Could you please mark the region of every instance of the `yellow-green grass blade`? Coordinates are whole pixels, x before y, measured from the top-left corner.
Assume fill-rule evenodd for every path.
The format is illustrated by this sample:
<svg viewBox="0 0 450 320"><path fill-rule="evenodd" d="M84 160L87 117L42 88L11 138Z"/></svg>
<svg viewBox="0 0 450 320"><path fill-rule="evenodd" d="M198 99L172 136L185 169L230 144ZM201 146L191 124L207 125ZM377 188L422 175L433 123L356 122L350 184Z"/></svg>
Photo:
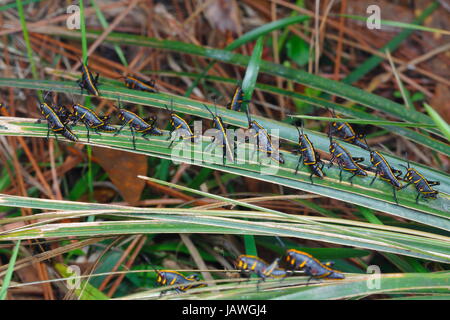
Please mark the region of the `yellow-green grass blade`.
<svg viewBox="0 0 450 320"><path fill-rule="evenodd" d="M244 100L251 101L252 96L255 86L258 74L260 67L262 51L263 50L264 38L261 36L257 41L255 46L246 71L242 84L242 89L244 92Z"/></svg>
<svg viewBox="0 0 450 320"><path fill-rule="evenodd" d="M288 26L296 23L300 23L309 19L309 16L301 15L285 18L271 22L272 23L267 23L248 32L232 42L223 49L226 51L231 51L243 45L275 30L284 28ZM186 90L185 96L189 97L193 89L197 86L199 81L205 77L208 72L216 62L212 61L208 65L201 74L199 74L194 78L196 78L192 85Z"/></svg>
<svg viewBox="0 0 450 320"><path fill-rule="evenodd" d="M28 61L30 62L33 78L37 79L38 77L35 61L33 58L33 53L30 42L29 38L29 34L25 18L25 15L22 2L21 0L16 0L16 3L20 20L23 35L26 46L27 51Z"/></svg>
<svg viewBox="0 0 450 320"><path fill-rule="evenodd" d="M358 247L412 256L418 258L446 262L450 261L449 239L443 236L430 234L402 228L392 228L371 224L360 224L356 227L350 226L355 221L340 219L329 219L318 225L314 217L302 217L305 223L299 223L297 217L285 217L269 213L226 210L213 210L158 208L138 208L101 204L96 204L1 195L0 204L6 207L23 207L46 210L67 210L53 213L34 214L33 219L40 219L41 222L0 233L0 241L36 238L53 238L75 236L79 237L98 236L108 236L122 234L163 233L218 233L264 235L287 237L294 237ZM90 215L102 215L106 217L116 217L114 221L106 221L79 223L69 223L57 224L58 219L79 218ZM0 224L29 220L30 217L0 219ZM337 227L336 223L349 226ZM128 218L124 221L116 219Z"/></svg>
<svg viewBox="0 0 450 320"><path fill-rule="evenodd" d="M250 101L254 90L259 71L264 41L264 37L260 36L257 40L250 59L242 84L242 89L244 93L244 100ZM254 237L251 235L244 235L244 239L245 253L249 255L258 256L258 254ZM247 108L244 109L247 110Z"/></svg>
<svg viewBox="0 0 450 320"><path fill-rule="evenodd" d="M385 20L381 19L380 22L381 25L391 26L405 29L409 29L419 31L423 31L430 32L438 34L446 35L450 35L450 31L446 30L429 27L416 24L407 23L399 21ZM345 14L334 14L337 16L341 16L352 19L366 22L367 21L367 17Z"/></svg>
<svg viewBox="0 0 450 320"><path fill-rule="evenodd" d="M290 115L290 117L304 119L315 120L329 122L337 122L335 121L343 122L359 124L365 124L377 126L390 125L388 126L417 127L431 127L436 129L437 125L427 124L422 124L407 122L386 121L380 120L374 120L356 119L338 118L340 119L329 117L312 116L304 115Z"/></svg>
<svg viewBox="0 0 450 320"><path fill-rule="evenodd" d="M450 127L446 121L429 105L426 103L424 103L424 106L429 114L436 124L436 125L441 131L447 139L449 142L450 140Z"/></svg>
<svg viewBox="0 0 450 320"><path fill-rule="evenodd" d="M381 234L386 229L390 233L393 229L389 230L389 227L382 231L379 230L374 233L370 230L366 230L367 224L358 224L358 222L349 222L352 220L343 221L340 219L328 219L322 220L309 217L304 217L286 214L275 210L265 208L220 196L215 195L205 192L181 186L168 182L152 178L139 176L140 178L167 186L214 199L227 202L231 204L238 205L263 212L272 213L271 218L276 217L281 219L278 221L288 221L315 224L319 227L321 227L344 234L348 236L359 237L366 237L367 240L378 240L381 235L384 238L389 237L389 234L385 237ZM349 223L359 226L364 228L355 228L349 229L343 226ZM326 226L322 223L324 221L341 224L339 226L335 226L328 224ZM409 240L401 235L399 236L401 242ZM428 234L422 234L427 237L435 237L434 235ZM394 230L403 234L406 230ZM374 223L378 224L379 219L374 221L370 226ZM256 216L250 216L247 218L256 218ZM264 219L264 216L260 216L260 219ZM444 237L444 242L448 239ZM392 241L391 244L396 245ZM375 218L377 217L372 214ZM370 209L364 208L366 210ZM266 217L270 219L269 216Z"/></svg>
<svg viewBox="0 0 450 320"><path fill-rule="evenodd" d="M12 252L12 254L9 262L7 271L4 278L2 280L2 285L0 291L0 300L5 300L7 293L9 285L11 281L14 270L14 268L21 242L22 241L18 240Z"/></svg>
<svg viewBox="0 0 450 320"><path fill-rule="evenodd" d="M347 107L319 97L310 96L296 92L282 89L271 85L257 83L256 88L266 92L281 95L288 97L294 98L303 102L322 108L330 110L355 118L356 122L358 120L370 121L367 123L379 126L396 135L410 139L410 140L429 148L436 150L440 148L444 148L448 145L438 140L431 138L426 134L421 133L413 129L409 129L405 127L383 125L379 123L384 120L382 118L366 112L353 109ZM159 74L166 76L181 76L196 77L197 74L182 72L156 72ZM210 81L217 81L223 83L235 83L234 79L225 78L214 76L206 76L206 79ZM346 148L353 154L361 152L359 148L347 143ZM429 124L417 124L417 127L435 127L435 125ZM422 166L421 170L427 170L427 167ZM318 149L323 149L319 145Z"/></svg>
<svg viewBox="0 0 450 320"><path fill-rule="evenodd" d="M219 294L215 295L208 293L204 293L200 290L196 290L196 295L188 293L182 296L185 300L194 297L197 299L235 299L244 300L261 299L266 300L270 299L281 300L314 300L347 299L378 294L405 293L413 293L420 289L448 290L450 283L450 272L425 273L379 274L379 287L372 275L346 275L346 279L342 280L323 280L319 284L317 280L312 280L307 284L307 277L294 277L281 280L270 280L260 284L258 291L255 283L236 286L237 289L222 290ZM215 289L225 288L230 286L220 286L212 287ZM177 298L174 294L169 298Z"/></svg>
<svg viewBox="0 0 450 320"><path fill-rule="evenodd" d="M173 101L173 106L175 111L200 117L210 120L210 115L204 107L203 103L182 97L165 94L154 94L123 88L123 84L116 82L118 86L103 85L100 90L102 97L106 99L111 99L115 104L120 96L121 101L128 102L160 108L164 108L164 104L169 104ZM16 79L0 78L0 85L13 87L17 87L44 90L52 90L58 92L64 92L69 94L78 93L79 89L74 82L63 82L40 80L42 81L36 81L25 79ZM274 129L278 129L280 138L296 144L298 140L298 133L295 127L286 123L257 116L251 117L268 130ZM415 163L411 163L413 167L420 171L428 180L441 182L440 186L435 187L439 192L450 194L450 185L449 176L444 173L429 167ZM217 110L225 123L238 127L247 128L247 119L245 113L229 110L217 105ZM329 144L329 138L323 133L318 133L314 131L305 130L313 143L316 149L328 152ZM355 157L361 157L366 160L362 163L366 165L371 165L369 161L368 152L350 144L343 143L347 150ZM399 163L407 164L405 160L382 152L387 161L394 167L398 167ZM404 129L400 127L390 127L394 130L400 131ZM444 143L433 139L432 140L443 146L448 146ZM211 110L216 107L212 104L207 104ZM358 115L352 114L350 115L358 117Z"/></svg>
<svg viewBox="0 0 450 320"><path fill-rule="evenodd" d="M168 148L169 143L167 139L168 135L159 137L153 136L147 141L138 136L136 140L137 150L133 150L130 133L124 131L119 135L115 137L111 134L104 133L100 136L96 135L91 137L91 145L102 146L183 162L248 177L270 182L356 204L404 218L450 231L449 194L440 193L438 199L432 201L415 203L416 190L412 187L398 192L399 205L395 204L392 194L392 187L383 181L377 181L371 186L367 185L371 177L353 179L353 186L346 180L345 172L343 181L339 183L339 170L333 167L325 171L327 175L323 180L316 179L312 185L309 178L310 173L308 168L303 168L295 175L295 169L298 159L295 155L283 152L286 163L280 166L271 162L264 166L256 162L247 162L243 164L223 163L222 157L211 158L216 163L201 162L209 156L203 152L210 141L197 144L195 148L191 145L185 150L184 154L172 155L173 150ZM2 117L0 121L0 135L47 137L47 124L36 124L34 119L14 118L8 118ZM74 129L81 139L79 143L87 144L86 139L86 128L77 125ZM261 171L262 167L265 171L272 170L276 174L269 175ZM174 144L176 149L184 144ZM446 179L440 183L447 183L448 177Z"/></svg>

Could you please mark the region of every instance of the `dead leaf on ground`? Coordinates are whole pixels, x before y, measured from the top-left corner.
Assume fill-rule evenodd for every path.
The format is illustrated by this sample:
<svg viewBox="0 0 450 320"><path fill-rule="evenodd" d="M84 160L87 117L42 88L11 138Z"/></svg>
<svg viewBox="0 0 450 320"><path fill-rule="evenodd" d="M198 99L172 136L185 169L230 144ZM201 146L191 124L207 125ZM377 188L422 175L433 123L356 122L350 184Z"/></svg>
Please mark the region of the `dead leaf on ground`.
<svg viewBox="0 0 450 320"><path fill-rule="evenodd" d="M141 179L137 178L138 175L147 175L147 157L144 155L134 154L126 152L103 148L93 147L93 157L108 174L112 182L117 188L124 199L124 200L132 205L136 203L140 200L141 194L145 186L145 182Z"/></svg>
<svg viewBox="0 0 450 320"><path fill-rule="evenodd" d="M237 4L235 0L217 0L213 1L208 5L204 11L205 16L213 28L217 28L222 32L230 31L237 34L241 34L241 25L239 19L239 9Z"/></svg>

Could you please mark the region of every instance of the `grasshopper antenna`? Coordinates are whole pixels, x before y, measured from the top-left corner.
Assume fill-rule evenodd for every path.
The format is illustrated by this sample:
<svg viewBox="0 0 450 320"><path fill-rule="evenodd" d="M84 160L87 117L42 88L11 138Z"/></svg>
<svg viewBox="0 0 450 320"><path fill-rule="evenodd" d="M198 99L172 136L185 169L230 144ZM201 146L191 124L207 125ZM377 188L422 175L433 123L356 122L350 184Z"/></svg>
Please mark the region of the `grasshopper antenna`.
<svg viewBox="0 0 450 320"><path fill-rule="evenodd" d="M298 126L295 126L298 132L299 136L299 139L302 134Z"/></svg>
<svg viewBox="0 0 450 320"><path fill-rule="evenodd" d="M214 101L215 110L216 118L218 116L217 109L217 103L216 102L217 98L215 96Z"/></svg>
<svg viewBox="0 0 450 320"><path fill-rule="evenodd" d="M121 109L120 95L118 98L118 105L113 105L117 110L121 110L122 108Z"/></svg>
<svg viewBox="0 0 450 320"><path fill-rule="evenodd" d="M246 112L246 113L248 121L249 126L250 128L251 122L251 118L250 117L249 110L247 107Z"/></svg>
<svg viewBox="0 0 450 320"><path fill-rule="evenodd" d="M159 270L156 269L154 265L153 265L148 257L144 254L142 256L144 259L151 267L158 275L160 274Z"/></svg>
<svg viewBox="0 0 450 320"><path fill-rule="evenodd" d="M366 136L363 137L365 143L367 146L369 150L369 152L372 152L372 150L368 144L366 138Z"/></svg>
<svg viewBox="0 0 450 320"><path fill-rule="evenodd" d="M331 125L329 122L328 127L328 135L330 143L331 146L332 143L332 138L331 129Z"/></svg>
<svg viewBox="0 0 450 320"><path fill-rule="evenodd" d="M212 116L214 120L215 116L214 115L208 107L204 104L203 105L209 112Z"/></svg>

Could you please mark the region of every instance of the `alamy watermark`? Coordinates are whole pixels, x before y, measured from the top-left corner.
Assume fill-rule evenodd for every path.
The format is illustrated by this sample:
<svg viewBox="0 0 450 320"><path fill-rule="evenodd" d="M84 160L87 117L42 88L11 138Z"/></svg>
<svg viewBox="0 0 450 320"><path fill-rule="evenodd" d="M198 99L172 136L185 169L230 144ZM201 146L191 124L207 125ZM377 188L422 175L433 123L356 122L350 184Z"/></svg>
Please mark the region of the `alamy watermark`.
<svg viewBox="0 0 450 320"><path fill-rule="evenodd" d="M69 7L68 5L66 12L71 15L67 18L66 23L67 28L71 30L76 29L80 29L80 9L78 5L70 5Z"/></svg>
<svg viewBox="0 0 450 320"><path fill-rule="evenodd" d="M371 265L367 267L366 273L371 275L367 278L366 284L368 289L380 289L381 287L381 271L379 266L377 265Z"/></svg>
<svg viewBox="0 0 450 320"><path fill-rule="evenodd" d="M367 28L371 30L376 29L381 29L381 10L379 6L377 5L369 5L367 8L366 12L371 15L367 18L366 22Z"/></svg>
<svg viewBox="0 0 450 320"><path fill-rule="evenodd" d="M69 290L78 289L80 288L81 278L80 280L81 271L79 266L75 265L69 265L66 270L69 275L67 278L66 285Z"/></svg>

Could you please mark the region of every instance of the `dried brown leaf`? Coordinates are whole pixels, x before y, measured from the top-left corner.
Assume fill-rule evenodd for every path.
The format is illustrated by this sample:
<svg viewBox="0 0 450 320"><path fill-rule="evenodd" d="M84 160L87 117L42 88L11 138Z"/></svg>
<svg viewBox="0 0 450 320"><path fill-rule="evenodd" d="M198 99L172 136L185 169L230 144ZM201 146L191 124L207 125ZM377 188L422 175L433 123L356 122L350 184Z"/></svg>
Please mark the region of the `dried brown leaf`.
<svg viewBox="0 0 450 320"><path fill-rule="evenodd" d="M141 179L136 178L139 175L147 175L147 157L143 155L96 147L93 147L93 157L108 174L112 182L117 188L124 199L126 201L132 205L136 203L140 200L141 194L146 183Z"/></svg>
<svg viewBox="0 0 450 320"><path fill-rule="evenodd" d="M241 25L239 21L239 9L236 0L216 0L212 1L210 5L208 5L204 11L205 16L213 28L219 29L222 32L230 31L237 34L241 34Z"/></svg>

